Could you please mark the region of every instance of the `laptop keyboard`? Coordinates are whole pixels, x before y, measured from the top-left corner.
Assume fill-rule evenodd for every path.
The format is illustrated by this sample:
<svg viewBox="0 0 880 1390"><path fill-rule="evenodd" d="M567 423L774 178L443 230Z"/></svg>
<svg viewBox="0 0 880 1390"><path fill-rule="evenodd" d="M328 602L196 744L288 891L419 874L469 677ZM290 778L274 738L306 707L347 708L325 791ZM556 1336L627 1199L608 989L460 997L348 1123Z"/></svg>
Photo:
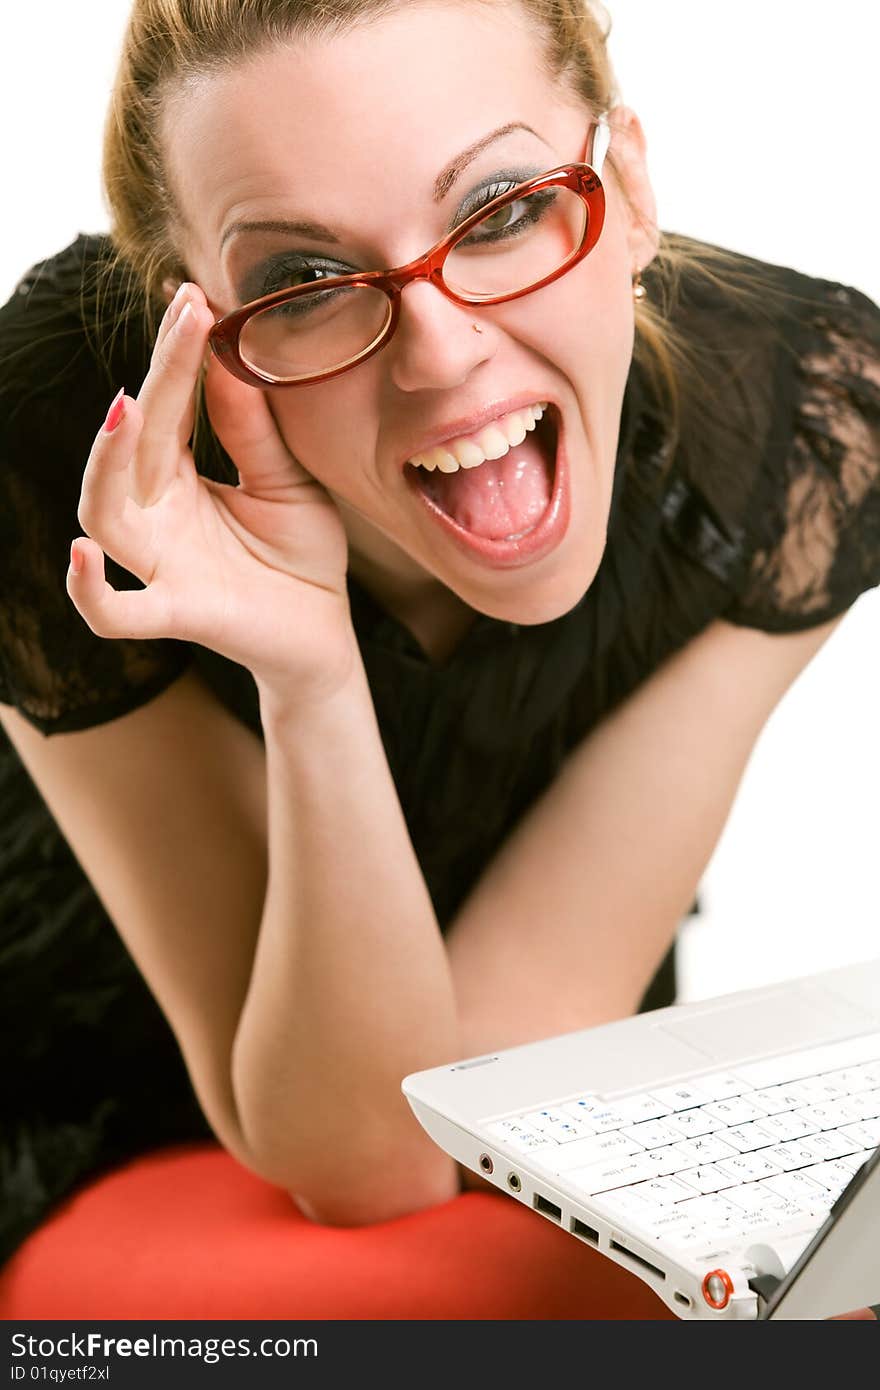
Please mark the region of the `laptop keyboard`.
<svg viewBox="0 0 880 1390"><path fill-rule="evenodd" d="M844 1187L880 1141L880 1033L699 1076L691 1083L656 1088L609 1102L591 1094L569 1097L548 1107L489 1122L487 1131L549 1175L558 1176L613 1217L621 1218L648 1237L684 1249L705 1246L708 1239L748 1237L772 1227L819 1227Z"/></svg>

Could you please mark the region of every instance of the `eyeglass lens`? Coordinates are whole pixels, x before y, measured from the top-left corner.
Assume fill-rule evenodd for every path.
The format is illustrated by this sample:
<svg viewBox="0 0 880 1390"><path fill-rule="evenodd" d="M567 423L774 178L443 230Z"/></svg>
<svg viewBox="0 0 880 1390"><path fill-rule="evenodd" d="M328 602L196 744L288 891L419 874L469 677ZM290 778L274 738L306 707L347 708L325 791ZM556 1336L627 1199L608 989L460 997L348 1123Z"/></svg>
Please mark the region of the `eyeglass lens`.
<svg viewBox="0 0 880 1390"><path fill-rule="evenodd" d="M582 196L564 187L554 186L536 190L487 214L453 247L444 264L443 279L451 291L478 300L519 293L553 275L575 256L583 243L588 213ZM300 380L351 364L370 349L384 333L391 315L391 301L383 291L371 286L346 286L315 291L250 317L242 330L238 346L246 365L281 382Z"/></svg>

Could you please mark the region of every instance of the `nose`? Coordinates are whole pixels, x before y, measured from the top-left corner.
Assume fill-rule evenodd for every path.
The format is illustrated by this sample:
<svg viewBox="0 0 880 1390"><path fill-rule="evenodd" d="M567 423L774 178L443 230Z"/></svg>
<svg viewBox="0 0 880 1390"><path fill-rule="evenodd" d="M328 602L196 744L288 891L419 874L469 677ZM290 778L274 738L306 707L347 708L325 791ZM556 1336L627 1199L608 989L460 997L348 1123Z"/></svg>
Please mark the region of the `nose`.
<svg viewBox="0 0 880 1390"><path fill-rule="evenodd" d="M474 332L475 312L469 306L455 304L435 286L421 280L406 286L402 293L400 316L394 336L387 349L391 357L391 375L398 389L409 392L430 389L445 389L461 385L477 365L494 355L496 338L492 325L484 319L477 324L481 332Z"/></svg>

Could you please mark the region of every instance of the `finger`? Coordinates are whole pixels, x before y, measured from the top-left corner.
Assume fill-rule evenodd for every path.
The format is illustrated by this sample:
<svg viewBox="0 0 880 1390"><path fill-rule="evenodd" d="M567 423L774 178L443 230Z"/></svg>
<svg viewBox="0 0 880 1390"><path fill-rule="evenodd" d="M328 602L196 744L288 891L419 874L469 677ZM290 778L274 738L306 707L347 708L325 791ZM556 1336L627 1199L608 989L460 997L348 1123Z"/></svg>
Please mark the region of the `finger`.
<svg viewBox="0 0 880 1390"><path fill-rule="evenodd" d="M149 370L137 398L144 417L144 427L132 473L132 494L142 507L151 505L162 496L178 473L193 427L194 393L204 355L208 331L215 320L201 291L196 285L188 284L182 287L176 318L154 347Z"/></svg>
<svg viewBox="0 0 880 1390"><path fill-rule="evenodd" d="M255 492L266 492L275 487L287 487L296 482L314 482L313 477L293 455L282 438L270 409L266 393L239 380L224 368L211 352L205 376L205 402L212 427L219 441L237 468L243 486Z"/></svg>
<svg viewBox="0 0 880 1390"><path fill-rule="evenodd" d="M167 303L165 312L159 326L154 347L164 341L177 319L188 297L188 287L186 282L174 286L170 280L166 280L162 285L167 298Z"/></svg>
<svg viewBox="0 0 880 1390"><path fill-rule="evenodd" d="M142 431L143 419L137 403L120 392L112 404L107 417L92 446L83 475L77 516L80 524L116 562L141 578L150 562L147 551L147 532L132 504L129 489L130 465Z"/></svg>
<svg viewBox="0 0 880 1390"><path fill-rule="evenodd" d="M168 605L154 585L141 590L117 591L105 580L104 553L99 545L89 537L76 537L71 547L71 559L66 578L67 593L93 633L101 637L145 639L166 635L168 631Z"/></svg>

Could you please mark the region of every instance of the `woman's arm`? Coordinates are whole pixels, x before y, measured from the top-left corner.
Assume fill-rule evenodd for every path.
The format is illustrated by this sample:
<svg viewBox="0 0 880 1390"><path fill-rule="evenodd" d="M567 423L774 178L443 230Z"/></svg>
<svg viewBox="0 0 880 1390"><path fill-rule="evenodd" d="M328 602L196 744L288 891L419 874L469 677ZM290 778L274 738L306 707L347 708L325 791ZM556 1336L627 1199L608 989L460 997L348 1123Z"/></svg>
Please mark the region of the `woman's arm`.
<svg viewBox="0 0 880 1390"><path fill-rule="evenodd" d="M454 1165L417 1126L399 1090L403 1074L458 1054L450 974L432 907L408 838L362 675L314 714L264 697L265 745L226 711L196 675L189 671L152 702L121 718L82 732L44 738L15 709L0 707L2 723L173 1028L204 1112L224 1146L263 1177L288 1189L314 1218L347 1224L386 1218L450 1197L456 1189Z"/></svg>
<svg viewBox="0 0 880 1390"><path fill-rule="evenodd" d="M454 1168L416 1125L399 1087L402 1075L459 1055L457 1020L448 959L425 882L411 844L384 751L365 674L360 664L349 686L305 717L301 707L262 687L261 704L268 767L269 880L253 971L233 1050L232 1075L244 1127L265 1168L281 1184L308 1197L303 1209L324 1219L349 1223L383 1218L454 1195Z"/></svg>
<svg viewBox="0 0 880 1390"><path fill-rule="evenodd" d="M776 703L836 627L836 620L802 633L778 636L717 621L670 659L574 750L550 788L520 822L462 907L447 936L460 1018L462 1058L633 1014L688 909L721 832L755 741Z"/></svg>

